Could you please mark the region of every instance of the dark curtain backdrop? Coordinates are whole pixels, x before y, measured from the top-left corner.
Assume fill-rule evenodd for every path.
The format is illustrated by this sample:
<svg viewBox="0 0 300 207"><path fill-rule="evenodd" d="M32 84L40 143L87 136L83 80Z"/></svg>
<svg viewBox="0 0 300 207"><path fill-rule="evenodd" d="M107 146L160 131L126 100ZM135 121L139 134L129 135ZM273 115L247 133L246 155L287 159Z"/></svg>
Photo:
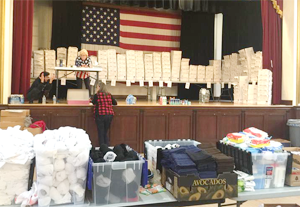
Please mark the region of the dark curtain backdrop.
<svg viewBox="0 0 300 207"><path fill-rule="evenodd" d="M262 28L261 7L260 0L245 0L241 1L237 1L223 2L224 7L223 16L223 27L222 50L222 56L238 52L238 50L249 47L253 47L255 51L262 51Z"/></svg>
<svg viewBox="0 0 300 207"><path fill-rule="evenodd" d="M81 23L82 1L73 1L61 0L59 1L53 1L53 15L52 32L51 49L55 49L55 50L59 47L67 47L72 46L77 47L81 50Z"/></svg>
<svg viewBox="0 0 300 207"><path fill-rule="evenodd" d="M28 88L29 90L30 84L31 63L32 43L33 16L34 0L14 0L13 25L13 44L12 75L12 85L11 89L13 94L22 94L26 95Z"/></svg>
<svg viewBox="0 0 300 207"><path fill-rule="evenodd" d="M190 58L190 65L208 65L210 60L214 58L214 23L215 15L214 13L192 12L182 12L181 40L180 44L180 48L182 51L182 57L186 58ZM185 84L178 84L178 98L184 99L197 100L199 97L199 92L200 86L192 84L189 90L185 89Z"/></svg>
<svg viewBox="0 0 300 207"><path fill-rule="evenodd" d="M282 20L279 15L273 7L272 2L265 0L261 0L261 8L263 28L263 68L270 69L273 73L273 92L272 96L273 100L272 99L273 104L281 104L282 80ZM281 10L283 10L283 0L277 0L278 5L279 5Z"/></svg>
<svg viewBox="0 0 300 207"><path fill-rule="evenodd" d="M129 6L144 7L148 8L163 9L177 10L179 9L185 11L194 11L209 12L216 13L221 11L221 9L219 5L219 2L224 0L85 0L83 1L89 2L110 3L118 5Z"/></svg>

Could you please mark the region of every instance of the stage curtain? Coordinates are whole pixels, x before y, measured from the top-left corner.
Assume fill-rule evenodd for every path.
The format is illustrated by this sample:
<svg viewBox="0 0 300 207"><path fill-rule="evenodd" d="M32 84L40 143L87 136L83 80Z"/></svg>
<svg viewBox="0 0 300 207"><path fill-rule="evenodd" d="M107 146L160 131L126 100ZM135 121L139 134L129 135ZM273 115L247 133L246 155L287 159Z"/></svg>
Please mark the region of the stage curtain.
<svg viewBox="0 0 300 207"><path fill-rule="evenodd" d="M223 12L223 26L222 49L222 56L227 55L238 52L238 50L249 47L253 47L255 51L262 51L262 26L261 9L261 5L260 1L246 0L241 1L232 1L226 2L226 6Z"/></svg>
<svg viewBox="0 0 300 207"><path fill-rule="evenodd" d="M273 104L281 104L282 79L282 20L275 10L271 1L269 0L261 0L261 7L263 30L263 68L270 69L273 73ZM282 11L283 8L283 0L277 0L278 5L279 5Z"/></svg>
<svg viewBox="0 0 300 207"><path fill-rule="evenodd" d="M82 1L71 1L63 0L61 1L53 1L53 11L52 28L51 49L55 50L59 47L67 47L72 46L77 47L81 50L81 25Z"/></svg>
<svg viewBox="0 0 300 207"><path fill-rule="evenodd" d="M4 79L3 81L4 75L4 44L5 38L4 40L5 22L5 0L1 1L0 2L0 103L3 103L3 93L4 88L3 85Z"/></svg>
<svg viewBox="0 0 300 207"><path fill-rule="evenodd" d="M12 94L26 94L28 89L30 86L31 61L32 45L33 16L34 6L34 0L14 0L13 25L13 47L12 80Z"/></svg>
<svg viewBox="0 0 300 207"><path fill-rule="evenodd" d="M215 14L211 13L193 12L182 12L182 18L181 35L180 48L182 52L182 57L186 58L190 58L190 65L209 65L209 60L212 60L214 57L214 28ZM178 84L178 94L179 98L183 99L196 100L199 98L199 87L193 84L191 86L189 90L185 90L185 84Z"/></svg>

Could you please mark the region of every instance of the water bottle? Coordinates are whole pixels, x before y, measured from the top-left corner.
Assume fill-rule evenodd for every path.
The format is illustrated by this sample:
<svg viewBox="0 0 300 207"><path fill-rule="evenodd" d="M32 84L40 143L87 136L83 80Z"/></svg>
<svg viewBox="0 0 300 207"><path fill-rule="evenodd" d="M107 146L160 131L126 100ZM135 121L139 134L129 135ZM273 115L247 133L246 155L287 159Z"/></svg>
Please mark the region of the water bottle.
<svg viewBox="0 0 300 207"><path fill-rule="evenodd" d="M45 94L42 99L42 104L46 104L46 99Z"/></svg>
<svg viewBox="0 0 300 207"><path fill-rule="evenodd" d="M24 96L22 94L20 100L21 98L21 104L24 104Z"/></svg>
<svg viewBox="0 0 300 207"><path fill-rule="evenodd" d="M53 97L53 104L57 104L57 100L55 94Z"/></svg>

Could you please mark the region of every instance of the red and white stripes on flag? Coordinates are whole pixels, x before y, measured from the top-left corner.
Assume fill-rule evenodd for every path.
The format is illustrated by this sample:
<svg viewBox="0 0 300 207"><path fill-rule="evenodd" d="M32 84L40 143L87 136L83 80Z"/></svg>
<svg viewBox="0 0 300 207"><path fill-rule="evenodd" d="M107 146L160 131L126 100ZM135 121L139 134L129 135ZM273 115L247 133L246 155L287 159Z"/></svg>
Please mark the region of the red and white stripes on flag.
<svg viewBox="0 0 300 207"><path fill-rule="evenodd" d="M119 34L117 34L119 37L119 45L117 46L97 44L93 44L83 43L81 48L84 48L96 54L96 51L100 50L111 49L116 49L118 53L124 53L125 50L137 50L149 52L169 52L172 50L180 50L181 20L181 15L172 13L163 13L147 11L143 11L123 9L118 9L119 15Z"/></svg>
<svg viewBox="0 0 300 207"><path fill-rule="evenodd" d="M134 50L151 51L157 51L159 52L175 50L179 50L180 46L181 21L181 17L179 14L159 13L138 11L128 10L124 10L120 9L120 47L126 49Z"/></svg>

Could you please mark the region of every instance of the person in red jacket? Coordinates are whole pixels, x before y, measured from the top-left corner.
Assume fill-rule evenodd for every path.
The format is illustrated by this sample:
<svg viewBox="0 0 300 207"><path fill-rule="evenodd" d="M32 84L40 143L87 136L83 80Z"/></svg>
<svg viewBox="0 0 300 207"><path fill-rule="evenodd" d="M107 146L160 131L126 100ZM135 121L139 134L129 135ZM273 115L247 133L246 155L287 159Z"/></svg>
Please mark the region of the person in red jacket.
<svg viewBox="0 0 300 207"><path fill-rule="evenodd" d="M107 134L111 124L114 114L113 107L111 106L116 105L117 105L117 102L108 91L105 84L104 83L100 81L97 86L97 92L94 96L92 102L94 106L94 110L96 125L97 125L99 144L105 144L109 146L110 142L109 138Z"/></svg>

